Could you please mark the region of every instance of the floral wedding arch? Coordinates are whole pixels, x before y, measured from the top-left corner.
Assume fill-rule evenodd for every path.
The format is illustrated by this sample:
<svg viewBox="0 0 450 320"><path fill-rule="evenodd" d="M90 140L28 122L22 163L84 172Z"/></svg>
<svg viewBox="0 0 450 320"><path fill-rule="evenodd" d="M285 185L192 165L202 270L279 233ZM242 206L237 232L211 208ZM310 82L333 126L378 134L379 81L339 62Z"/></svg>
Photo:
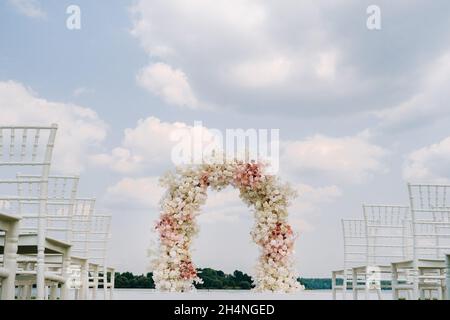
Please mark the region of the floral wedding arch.
<svg viewBox="0 0 450 320"><path fill-rule="evenodd" d="M246 204L254 209L255 224L251 233L253 240L261 247L261 253L256 270L255 290L260 291L293 292L300 287L293 266L293 248L295 236L287 221L288 215L287 207L296 193L286 184L282 184L276 176L264 174L264 164L234 160L219 164L215 163L183 167L178 167L175 173L169 173L161 178L161 183L167 190L161 201L161 214L156 226L159 236L159 252L154 264L153 277L157 290L182 292L193 290L194 282L201 283L191 258L190 248L194 237L199 230L195 220L207 198L207 189L220 190L230 185L239 189L241 198Z"/></svg>

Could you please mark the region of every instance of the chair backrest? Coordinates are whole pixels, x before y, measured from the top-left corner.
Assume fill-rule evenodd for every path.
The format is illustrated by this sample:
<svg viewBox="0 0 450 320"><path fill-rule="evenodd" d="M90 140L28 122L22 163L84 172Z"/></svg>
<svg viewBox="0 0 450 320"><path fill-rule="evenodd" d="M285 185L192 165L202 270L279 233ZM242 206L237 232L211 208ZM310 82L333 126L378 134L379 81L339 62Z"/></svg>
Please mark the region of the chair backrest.
<svg viewBox="0 0 450 320"><path fill-rule="evenodd" d="M91 221L95 208L95 199L91 198L78 198L77 195L79 180L79 176L49 176L48 182L47 221L47 236L51 237L57 240L64 241L72 245L71 250L72 255L77 257L84 258L88 258L89 240L89 233L91 229ZM37 203L36 201L21 201L22 213L26 212L22 232L36 232L35 215L32 214L33 205ZM21 184L18 192L22 197L26 194L27 199L36 197L36 190L29 188L24 188ZM38 180L42 178L35 175L22 175L17 175L19 180Z"/></svg>
<svg viewBox="0 0 450 320"><path fill-rule="evenodd" d="M70 243L72 236L72 220L75 200L77 195L79 176L48 176L48 190L46 218L46 235L57 240L64 241ZM40 191L33 188L33 183L18 183L18 194L21 199L29 199L19 201L20 206L20 210L23 220L21 227L21 232L38 232L38 227L37 221L38 216L35 211L38 201L32 200L38 197ZM44 179L37 175L31 175L17 174L18 181L38 181Z"/></svg>
<svg viewBox="0 0 450 320"><path fill-rule="evenodd" d="M52 158L57 128L57 124L46 127L33 126L29 127L21 126L0 126L0 209L6 213L21 215L22 201L35 201L33 210L39 238L39 244L41 251L44 243L46 228L46 221L48 190L48 179ZM38 175L42 179L18 179L16 175L18 171ZM33 190L34 196L28 195L19 195L18 190L20 189Z"/></svg>
<svg viewBox="0 0 450 320"><path fill-rule="evenodd" d="M73 201L77 196L78 187L79 181L79 176L73 175L74 176L64 175L50 175L48 178L48 193L47 197L48 201ZM20 180L30 180L34 179L39 180L43 178L38 175L28 175L19 173L16 177ZM31 193L33 190L19 190L22 194L27 192Z"/></svg>
<svg viewBox="0 0 450 320"><path fill-rule="evenodd" d="M51 165L52 153L56 135L57 125L55 124L47 127L31 126L0 126L0 166L35 166L46 167Z"/></svg>
<svg viewBox="0 0 450 320"><path fill-rule="evenodd" d="M415 213L419 213L423 210L434 208L450 207L450 185L438 184L414 184L408 183L408 189L410 200L411 209L415 210Z"/></svg>
<svg viewBox="0 0 450 320"><path fill-rule="evenodd" d="M365 222L364 220L341 219L343 233L344 255L344 268L346 269L352 267L359 266L367 264L368 255L367 254L367 238Z"/></svg>
<svg viewBox="0 0 450 320"><path fill-rule="evenodd" d="M72 226L72 255L83 258L88 258L89 256L90 235L93 216L95 211L95 199L76 199L75 203L73 219Z"/></svg>
<svg viewBox="0 0 450 320"><path fill-rule="evenodd" d="M408 223L411 221L410 210L408 206L394 205L365 205L363 207L363 213L367 230L368 263L375 265L390 265L391 262L406 260L412 256L412 237L408 230Z"/></svg>
<svg viewBox="0 0 450 320"><path fill-rule="evenodd" d="M408 184L408 189L411 207L412 221L410 228L413 236L413 245L414 243L413 257L415 260L423 258L434 259L444 259L444 253L450 249L450 220L449 216L450 208L450 185L436 184Z"/></svg>
<svg viewBox="0 0 450 320"><path fill-rule="evenodd" d="M437 257L440 259L445 259L446 255L450 254L450 207L446 207L444 208L436 208L436 211L434 211L434 218L435 226L434 230L436 234L437 244Z"/></svg>
<svg viewBox="0 0 450 320"><path fill-rule="evenodd" d="M450 252L450 208L440 208L433 212L433 220L424 220L426 219L416 220L413 225L414 227L415 251L416 257L418 259L422 258L435 259L444 259L446 253Z"/></svg>
<svg viewBox="0 0 450 320"><path fill-rule="evenodd" d="M91 221L95 208L95 199L91 198L77 198L79 180L79 176L50 176L48 180L48 189L49 189L47 206L48 210L47 217L47 236L51 237L57 240L64 241L71 244L71 254L77 257L84 258L88 258L89 240L89 233L91 229ZM37 176L33 176L17 175L21 179L41 179ZM32 225L28 230L34 231Z"/></svg>
<svg viewBox="0 0 450 320"><path fill-rule="evenodd" d="M89 235L89 260L102 266L106 267L107 261L107 254L109 241L111 233L111 221L112 219L111 215L95 213L92 217L91 223L91 227Z"/></svg>

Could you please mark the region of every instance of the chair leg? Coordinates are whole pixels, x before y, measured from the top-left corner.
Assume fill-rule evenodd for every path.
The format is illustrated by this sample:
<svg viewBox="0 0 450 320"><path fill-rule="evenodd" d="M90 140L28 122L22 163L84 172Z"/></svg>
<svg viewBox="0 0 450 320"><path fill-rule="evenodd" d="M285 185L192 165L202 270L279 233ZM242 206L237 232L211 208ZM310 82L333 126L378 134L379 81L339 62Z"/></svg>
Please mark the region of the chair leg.
<svg viewBox="0 0 450 320"><path fill-rule="evenodd" d="M98 282L99 274L98 267L95 267L93 274L93 287L92 296L93 300L96 300L97 298L97 294Z"/></svg>
<svg viewBox="0 0 450 320"><path fill-rule="evenodd" d="M331 286L332 292L332 300L336 300L336 289L335 287L336 277L334 272L332 272Z"/></svg>
<svg viewBox="0 0 450 320"><path fill-rule="evenodd" d="M450 254L446 256L446 290L445 288L446 295L445 293L446 300L450 300Z"/></svg>
<svg viewBox="0 0 450 320"><path fill-rule="evenodd" d="M377 294L378 300L383 300L382 296L382 292L381 288L377 288L376 292Z"/></svg>
<svg viewBox="0 0 450 320"><path fill-rule="evenodd" d="M107 272L106 267L104 267L103 274L103 295L104 300L107 300L107 290L108 292L107 283L108 283L107 278Z"/></svg>
<svg viewBox="0 0 450 320"><path fill-rule="evenodd" d="M346 300L347 298L347 288L348 284L347 280L348 280L347 274L347 270L344 270L343 277L342 294L343 300Z"/></svg>
<svg viewBox="0 0 450 320"><path fill-rule="evenodd" d="M356 270L352 269L352 286L353 300L358 300L357 280L357 274Z"/></svg>
<svg viewBox="0 0 450 320"><path fill-rule="evenodd" d="M441 300L445 300L446 298L446 291L445 280L441 280L440 279L439 295L439 299ZM440 269L440 276L444 279L445 275L445 271L444 269Z"/></svg>
<svg viewBox="0 0 450 320"><path fill-rule="evenodd" d="M408 300L412 300L412 294L411 290L408 290L407 292Z"/></svg>
<svg viewBox="0 0 450 320"><path fill-rule="evenodd" d="M425 291L425 290L420 288L418 289L420 294L419 296L421 300L424 300L426 298Z"/></svg>
<svg viewBox="0 0 450 320"><path fill-rule="evenodd" d="M87 299L88 289L89 284L88 281L89 281L88 276L88 264L87 260L82 264L81 269L81 287L79 291L79 299L81 300L85 300Z"/></svg>
<svg viewBox="0 0 450 320"><path fill-rule="evenodd" d="M31 300L32 290L32 285L27 284L27 285L22 286L22 288L21 299L27 300Z"/></svg>
<svg viewBox="0 0 450 320"><path fill-rule="evenodd" d="M57 294L58 284L56 283L54 284L52 284L50 288L50 300L57 300Z"/></svg>
<svg viewBox="0 0 450 320"><path fill-rule="evenodd" d="M110 281L110 300L114 300L114 296L115 280L115 270L112 270L111 273L110 278L111 276Z"/></svg>
<svg viewBox="0 0 450 320"><path fill-rule="evenodd" d="M37 258L36 273L36 284L37 294L36 299L39 300L44 300L46 295L45 292L46 291L45 284L45 261L44 248L40 247L38 250Z"/></svg>
<svg viewBox="0 0 450 320"><path fill-rule="evenodd" d="M23 300L24 298L24 286L20 286L19 284L18 289L18 297L17 295L18 300Z"/></svg>
<svg viewBox="0 0 450 320"><path fill-rule="evenodd" d="M63 261L62 266L62 274L65 280L65 281L61 286L61 298L62 300L66 300L68 299L69 291L69 287L68 280L70 276L69 274L69 270L71 265L70 252L70 248L68 251L64 253L62 257Z"/></svg>
<svg viewBox="0 0 450 320"><path fill-rule="evenodd" d="M398 284L398 273L397 266L393 264L392 267L392 285L392 290L393 300L397 300L399 299Z"/></svg>
<svg viewBox="0 0 450 320"><path fill-rule="evenodd" d="M419 280L420 270L416 269L415 271L414 269L413 282L413 289L412 296L413 294L413 299L416 300L420 298L423 299L423 291L420 290L420 285Z"/></svg>
<svg viewBox="0 0 450 320"><path fill-rule="evenodd" d="M17 266L18 235L19 231L17 222L11 225L10 230L6 233L4 247L4 266L8 272L8 277L2 281L1 300L15 300L15 277Z"/></svg>
<svg viewBox="0 0 450 320"><path fill-rule="evenodd" d="M367 268L364 271L364 275L365 293L365 300L369 300L370 296L371 283L370 282L370 276L369 276Z"/></svg>

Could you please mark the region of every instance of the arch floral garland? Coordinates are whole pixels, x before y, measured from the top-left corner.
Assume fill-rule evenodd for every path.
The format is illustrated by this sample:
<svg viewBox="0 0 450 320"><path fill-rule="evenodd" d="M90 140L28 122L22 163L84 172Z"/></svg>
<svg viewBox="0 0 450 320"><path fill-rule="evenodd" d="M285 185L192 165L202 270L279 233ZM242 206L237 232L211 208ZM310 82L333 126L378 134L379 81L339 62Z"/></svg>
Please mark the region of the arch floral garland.
<svg viewBox="0 0 450 320"><path fill-rule="evenodd" d="M218 164L205 164L194 166L178 167L175 173L170 172L161 178L161 186L168 188L161 202L161 209L160 218L156 226L159 236L159 252L154 264L153 277L157 290L182 292L193 290L194 282L201 283L191 258L190 248L194 236L199 232L195 219L206 200L208 187L218 191L230 185L239 189L241 199L249 206L253 207L256 220L251 234L253 239L261 248L261 253L256 270L255 289L261 291L291 292L300 288L293 266L293 248L295 236L287 221L288 213L287 208L295 193L287 184L282 184L275 176L264 174L264 164L234 160Z"/></svg>

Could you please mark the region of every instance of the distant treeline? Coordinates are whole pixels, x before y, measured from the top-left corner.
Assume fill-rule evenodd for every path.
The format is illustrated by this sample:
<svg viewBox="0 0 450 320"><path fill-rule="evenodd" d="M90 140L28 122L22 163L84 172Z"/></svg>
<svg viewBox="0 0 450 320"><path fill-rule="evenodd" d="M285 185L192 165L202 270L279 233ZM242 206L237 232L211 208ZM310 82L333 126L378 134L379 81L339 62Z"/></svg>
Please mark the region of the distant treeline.
<svg viewBox="0 0 450 320"><path fill-rule="evenodd" d="M227 274L220 270L216 270L209 268L205 268L201 269L198 269L199 277L203 280L203 284L197 284L196 289L231 289L248 290L254 288L254 282L252 277L238 270L234 271L233 274ZM151 289L155 288L154 282L152 278L152 273L137 275L135 275L131 272L115 273L115 288L142 288ZM308 290L312 290L331 289L331 278L299 278L298 281Z"/></svg>
<svg viewBox="0 0 450 320"><path fill-rule="evenodd" d="M232 273L234 274L226 274L222 271L209 268L202 269L198 269L199 277L203 280L203 284L197 284L196 289L236 289L245 290L253 288L253 280L249 275L237 270ZM151 273L136 275L130 272L115 273L115 288L156 288L152 278L153 274Z"/></svg>
<svg viewBox="0 0 450 320"><path fill-rule="evenodd" d="M322 290L331 289L331 278L299 278L298 281L304 286L306 290ZM342 284L342 279L337 279L338 284Z"/></svg>

